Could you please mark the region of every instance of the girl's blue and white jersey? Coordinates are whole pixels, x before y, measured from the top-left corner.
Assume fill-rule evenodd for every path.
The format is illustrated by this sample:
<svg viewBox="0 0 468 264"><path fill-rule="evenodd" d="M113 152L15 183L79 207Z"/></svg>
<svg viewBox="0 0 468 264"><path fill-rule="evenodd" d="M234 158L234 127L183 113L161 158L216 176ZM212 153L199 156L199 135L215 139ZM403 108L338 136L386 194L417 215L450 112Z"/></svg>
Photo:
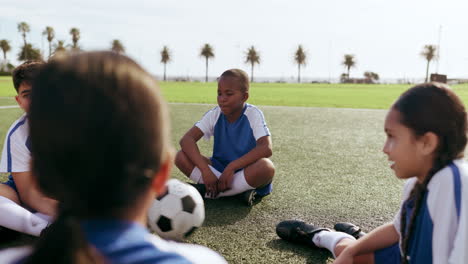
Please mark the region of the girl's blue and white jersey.
<svg viewBox="0 0 468 264"><path fill-rule="evenodd" d="M255 106L246 103L241 115L235 122L229 123L226 117L218 106L217 106L205 113L202 119L195 124L203 133L205 139L209 140L211 136L214 136L213 154L211 158L213 167L222 172L227 165L232 161L237 159L244 155L254 148L258 139L265 136L270 136L270 132L268 128L262 111Z"/></svg>
<svg viewBox="0 0 468 264"><path fill-rule="evenodd" d="M143 264L187 264L192 263L199 264L206 263L223 264L228 263L219 254L205 247L197 245L173 242L164 240L151 234L143 227L136 223L113 220L95 220L82 223L82 228L89 243L95 247L107 263L120 264L130 264L134 263ZM32 247L22 247L0 251L0 263L11 264L21 263L31 252Z"/></svg>
<svg viewBox="0 0 468 264"><path fill-rule="evenodd" d="M29 130L29 126L27 116L28 115L24 114L12 124L6 135L1 158L0 163L0 172L23 172L30 171L30 167L31 155L30 151Z"/></svg>
<svg viewBox="0 0 468 264"><path fill-rule="evenodd" d="M468 222L467 216L468 204L468 164L462 160L455 160L451 165L444 168L435 174L427 186L427 192L424 197L416 221L412 237L409 241L409 263L450 263L464 263L468 254L467 245L468 232L467 228ZM403 206L407 208L407 227L409 224L409 219L414 206L413 201L406 201L417 180L416 178L411 178L406 183L404 187L402 203L399 211L395 217L393 223L400 236L400 246L401 244L401 209Z"/></svg>

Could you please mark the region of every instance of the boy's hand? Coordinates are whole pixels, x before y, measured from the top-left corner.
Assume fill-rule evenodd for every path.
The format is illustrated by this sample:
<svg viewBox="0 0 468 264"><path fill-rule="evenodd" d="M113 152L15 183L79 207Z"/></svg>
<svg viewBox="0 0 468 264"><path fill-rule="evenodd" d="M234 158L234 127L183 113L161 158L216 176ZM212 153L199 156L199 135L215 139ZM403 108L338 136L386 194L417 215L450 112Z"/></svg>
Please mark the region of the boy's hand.
<svg viewBox="0 0 468 264"><path fill-rule="evenodd" d="M234 175L234 170L230 169L227 166L224 171L222 173L219 179L218 184L218 191L221 192L228 190L231 188L232 183Z"/></svg>
<svg viewBox="0 0 468 264"><path fill-rule="evenodd" d="M202 173L202 177L205 185L206 187L206 195L207 195L212 198L215 198L218 194L218 179L211 170L208 169L206 172Z"/></svg>

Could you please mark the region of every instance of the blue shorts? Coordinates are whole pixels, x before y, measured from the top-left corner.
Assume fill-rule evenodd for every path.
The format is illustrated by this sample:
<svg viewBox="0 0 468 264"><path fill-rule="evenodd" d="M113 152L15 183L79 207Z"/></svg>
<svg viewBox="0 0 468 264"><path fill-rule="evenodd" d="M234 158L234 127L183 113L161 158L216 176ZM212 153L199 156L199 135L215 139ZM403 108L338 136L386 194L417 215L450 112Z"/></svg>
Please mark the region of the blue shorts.
<svg viewBox="0 0 468 264"><path fill-rule="evenodd" d="M7 181L2 183L3 184L4 184L10 187L18 194L18 191L15 183L13 179L12 175L9 176Z"/></svg>
<svg viewBox="0 0 468 264"><path fill-rule="evenodd" d="M401 255L399 246L398 242L386 248L381 249L374 252L374 260L375 264L397 264L401 263Z"/></svg>

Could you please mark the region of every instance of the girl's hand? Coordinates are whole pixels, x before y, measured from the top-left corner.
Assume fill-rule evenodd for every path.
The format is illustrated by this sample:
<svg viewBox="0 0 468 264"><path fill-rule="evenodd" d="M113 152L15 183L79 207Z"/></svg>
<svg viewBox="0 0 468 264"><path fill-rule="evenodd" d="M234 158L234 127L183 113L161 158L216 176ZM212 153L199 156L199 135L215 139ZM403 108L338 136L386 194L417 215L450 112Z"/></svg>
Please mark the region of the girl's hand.
<svg viewBox="0 0 468 264"><path fill-rule="evenodd" d="M206 187L206 194L208 197L215 198L218 194L219 193L218 188L218 179L211 170L207 170L206 172L202 173L202 177L205 185Z"/></svg>
<svg viewBox="0 0 468 264"><path fill-rule="evenodd" d="M230 169L227 166L221 175L218 182L218 191L221 192L228 190L231 188L232 183L234 175L234 170Z"/></svg>

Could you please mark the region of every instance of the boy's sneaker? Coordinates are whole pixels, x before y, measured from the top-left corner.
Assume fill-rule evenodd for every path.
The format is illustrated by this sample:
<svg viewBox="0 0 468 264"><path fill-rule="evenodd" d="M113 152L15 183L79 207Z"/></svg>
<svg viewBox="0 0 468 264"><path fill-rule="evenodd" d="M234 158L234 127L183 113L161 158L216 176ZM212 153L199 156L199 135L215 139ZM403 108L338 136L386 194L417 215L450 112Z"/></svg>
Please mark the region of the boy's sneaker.
<svg viewBox="0 0 468 264"><path fill-rule="evenodd" d="M330 229L317 227L299 220L287 220L279 223L276 227L276 232L279 237L287 241L295 243L303 244L315 247L315 244L311 241L315 234L321 231L330 231Z"/></svg>
<svg viewBox="0 0 468 264"><path fill-rule="evenodd" d="M256 190L254 189L250 189L252 190L248 190L240 194L240 198L248 207L253 206L253 205L255 201L256 195Z"/></svg>
<svg viewBox="0 0 468 264"><path fill-rule="evenodd" d="M203 199L204 198L205 198L206 191L206 187L205 184L201 184L191 183L189 182L188 184L192 186L199 192Z"/></svg>
<svg viewBox="0 0 468 264"><path fill-rule="evenodd" d="M364 236L367 233L362 232L362 230L357 226L351 223L345 222L341 222L336 224L335 223L334 229L337 231L346 233L352 236L357 239L358 239Z"/></svg>

